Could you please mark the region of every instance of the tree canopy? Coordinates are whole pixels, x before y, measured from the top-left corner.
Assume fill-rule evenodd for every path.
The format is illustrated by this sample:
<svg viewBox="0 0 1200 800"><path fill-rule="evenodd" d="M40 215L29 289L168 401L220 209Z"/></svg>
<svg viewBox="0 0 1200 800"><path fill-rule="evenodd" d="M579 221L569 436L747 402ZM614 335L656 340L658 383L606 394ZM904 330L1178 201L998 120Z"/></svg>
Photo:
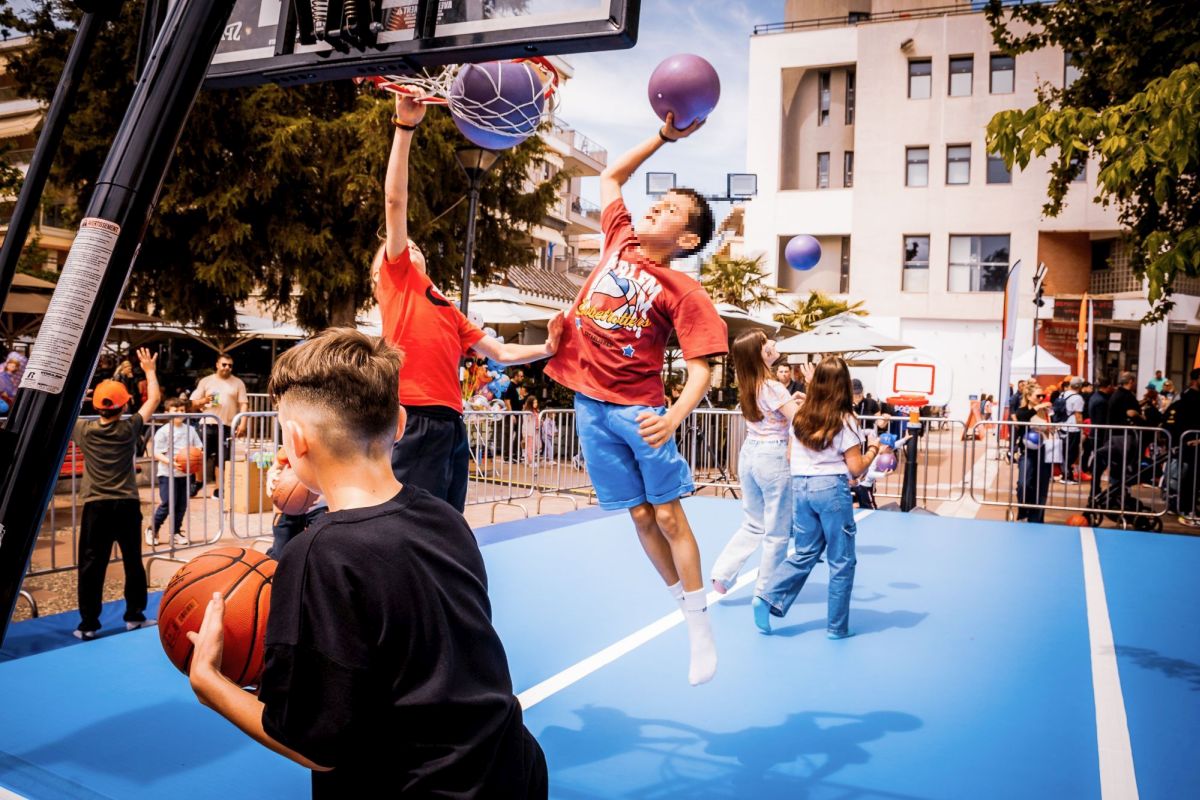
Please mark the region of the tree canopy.
<svg viewBox="0 0 1200 800"><path fill-rule="evenodd" d="M747 311L757 306L774 301L778 289L768 284L762 270L762 263L764 256L760 255L752 259L715 254L701 264L700 278L702 284L714 302L723 302Z"/></svg>
<svg viewBox="0 0 1200 800"><path fill-rule="evenodd" d="M850 302L831 297L820 291L813 291L806 298L797 298L791 310L774 314L775 321L803 332L810 330L820 321L847 312L859 316L865 316L869 313L864 307L863 301Z"/></svg>
<svg viewBox="0 0 1200 800"><path fill-rule="evenodd" d="M991 0L986 9L995 42L1004 53L1015 55L1055 45L1070 55L1079 77L1070 86L1040 86L1037 104L1027 109L998 112L988 126L988 148L1004 157L1008 166L1025 168L1033 157L1052 156L1045 214L1053 217L1060 212L1079 159L1092 155L1099 159L1097 203L1115 204L1131 245L1131 263L1136 273L1147 277L1152 310L1146 321L1162 319L1171 307L1172 285L1178 277L1200 275L1200 15L1193 0L1112 0L1014 6Z"/></svg>
<svg viewBox="0 0 1200 800"><path fill-rule="evenodd" d="M307 329L353 323L356 312L370 302L369 263L383 232L382 184L391 138L392 97L344 80L284 89L273 85L246 89L202 91L188 120L129 283L127 305L171 319L195 323L211 330L230 329L235 323L235 305L257 294L279 314L291 314ZM137 5L126 5L120 18L104 26L93 53L50 180L72 198L76 219L86 206L101 165L131 97L139 17ZM410 233L426 253L431 276L444 290L459 286L464 249L467 181L455 157L455 148L465 144L446 111L434 108L416 132L410 166ZM527 229L540 221L556 197L558 177L531 181L545 160L545 145L536 136L507 152L483 183L474 268L475 281L483 281L497 271L531 261ZM24 95L49 103L73 37L79 11L64 0L39 0L30 13L2 17L5 26L32 37L32 46L14 56L9 67Z"/></svg>

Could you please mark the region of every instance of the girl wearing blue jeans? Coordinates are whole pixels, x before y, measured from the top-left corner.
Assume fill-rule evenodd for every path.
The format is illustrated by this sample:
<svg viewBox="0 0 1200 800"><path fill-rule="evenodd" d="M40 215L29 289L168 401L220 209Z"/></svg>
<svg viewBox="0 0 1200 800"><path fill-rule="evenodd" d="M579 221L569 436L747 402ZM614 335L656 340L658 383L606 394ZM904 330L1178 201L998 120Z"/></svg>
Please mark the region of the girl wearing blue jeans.
<svg viewBox="0 0 1200 800"><path fill-rule="evenodd" d="M747 428L747 437L740 450L738 470L743 492L743 521L714 564L711 576L713 588L720 594L726 593L750 555L763 544L756 590L763 590L772 573L785 557L791 526L791 490L787 459L788 430L799 404L780 381L773 380L771 369L778 356L775 344L760 329L743 333L735 341L731 350L740 404Z"/></svg>
<svg viewBox="0 0 1200 800"><path fill-rule="evenodd" d="M775 570L767 588L758 590L752 604L756 627L765 634L771 633L770 616L784 616L800 592L814 565L826 550L830 572L827 631L831 640L849 637L849 606L856 562L854 538L856 531L850 480L864 474L878 453L888 449L874 442L864 451L861 447L862 439L854 416L850 373L844 359L829 356L817 366L807 387L807 397L792 421L790 462L792 483L794 553Z"/></svg>

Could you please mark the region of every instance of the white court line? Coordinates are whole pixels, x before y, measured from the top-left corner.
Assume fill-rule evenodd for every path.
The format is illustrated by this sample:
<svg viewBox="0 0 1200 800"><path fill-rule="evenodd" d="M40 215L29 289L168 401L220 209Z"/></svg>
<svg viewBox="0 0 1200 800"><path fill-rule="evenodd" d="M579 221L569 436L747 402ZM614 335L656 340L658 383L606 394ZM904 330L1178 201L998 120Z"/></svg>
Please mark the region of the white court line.
<svg viewBox="0 0 1200 800"><path fill-rule="evenodd" d="M1125 708L1101 568L1095 536L1092 528L1083 526L1080 530L1093 684L1102 800L1135 800L1139 797Z"/></svg>
<svg viewBox="0 0 1200 800"><path fill-rule="evenodd" d="M516 696L524 711L559 692L684 622L683 611L676 610L526 690ZM724 596L714 591L707 595L706 600L709 605L714 605L757 579L759 569L755 568L742 575ZM865 509L856 513L854 518L856 522L871 514L873 510Z"/></svg>

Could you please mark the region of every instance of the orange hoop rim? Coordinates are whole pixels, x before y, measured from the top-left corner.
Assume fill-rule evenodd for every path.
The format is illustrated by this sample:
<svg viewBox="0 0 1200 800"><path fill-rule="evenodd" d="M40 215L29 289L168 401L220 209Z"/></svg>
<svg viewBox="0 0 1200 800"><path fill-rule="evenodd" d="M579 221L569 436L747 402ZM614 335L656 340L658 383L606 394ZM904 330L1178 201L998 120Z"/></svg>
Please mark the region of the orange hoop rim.
<svg viewBox="0 0 1200 800"><path fill-rule="evenodd" d="M426 93L420 85L408 82L413 76L375 75L355 79L356 83L370 82L378 89L389 92L408 96L425 105L446 105L450 102L448 97L435 94ZM500 60L515 63L530 63L541 75L544 83L543 96L548 100L552 100L557 94L559 83L559 76L557 71L545 56L533 56ZM454 66L460 68L466 65L460 64Z"/></svg>

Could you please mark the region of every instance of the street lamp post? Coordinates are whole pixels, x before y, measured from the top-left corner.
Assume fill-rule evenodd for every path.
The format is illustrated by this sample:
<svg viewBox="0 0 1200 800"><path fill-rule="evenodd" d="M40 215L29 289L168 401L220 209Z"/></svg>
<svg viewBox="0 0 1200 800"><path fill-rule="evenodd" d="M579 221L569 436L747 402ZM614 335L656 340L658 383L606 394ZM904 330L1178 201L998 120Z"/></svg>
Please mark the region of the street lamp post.
<svg viewBox="0 0 1200 800"><path fill-rule="evenodd" d="M475 235L481 182L488 172L502 156L494 151L476 147L461 147L456 150L456 156L469 180L469 200L468 219L462 281L460 308L464 316L468 310L471 277L475 243Z"/></svg>

